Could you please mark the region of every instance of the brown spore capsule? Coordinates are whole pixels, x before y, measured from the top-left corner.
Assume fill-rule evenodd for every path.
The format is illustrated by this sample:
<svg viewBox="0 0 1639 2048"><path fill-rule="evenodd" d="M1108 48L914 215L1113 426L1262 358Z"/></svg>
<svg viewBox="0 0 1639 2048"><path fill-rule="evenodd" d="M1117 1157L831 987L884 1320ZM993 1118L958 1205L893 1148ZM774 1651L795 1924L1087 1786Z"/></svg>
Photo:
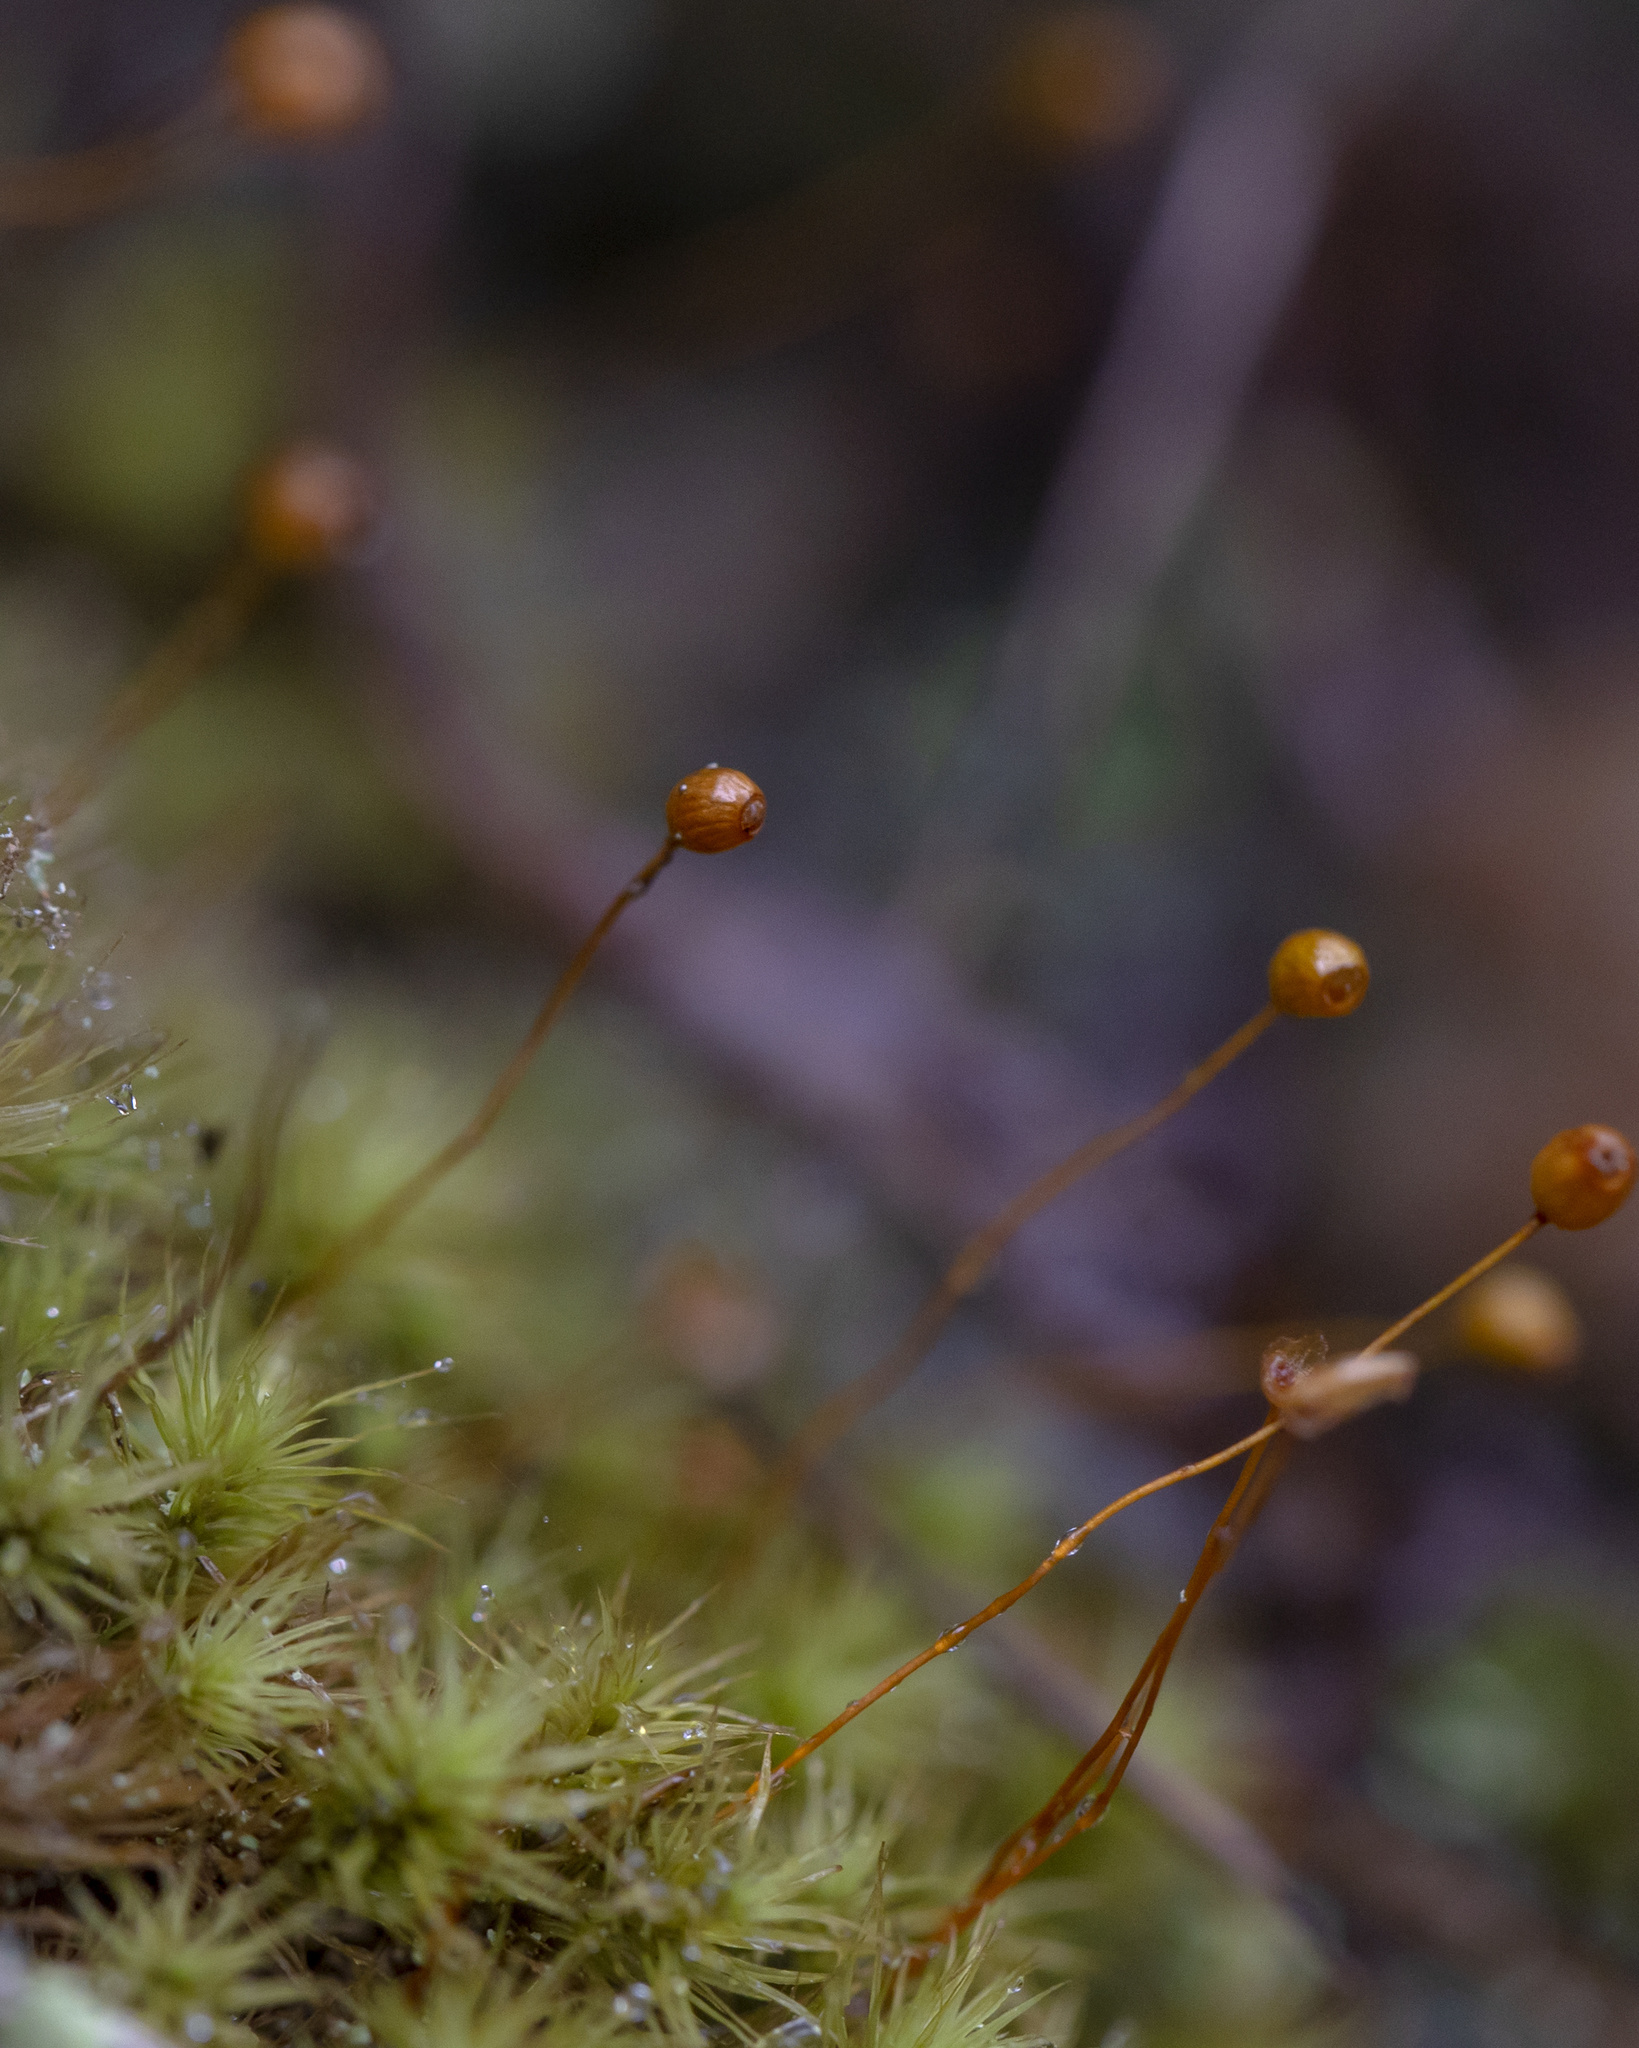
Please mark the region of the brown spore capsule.
<svg viewBox="0 0 1639 2048"><path fill-rule="evenodd" d="M1485 1276L1464 1296L1457 1323L1463 1346L1487 1363L1523 1372L1558 1372L1573 1366L1583 1347L1582 1324L1566 1292L1552 1276L1534 1267L1513 1264Z"/></svg>
<svg viewBox="0 0 1639 2048"><path fill-rule="evenodd" d="M1294 933L1284 940L1271 959L1269 970L1269 993L1272 1006L1286 1015L1308 1018L1338 1018L1352 1013L1364 999L1370 984L1370 971L1363 949L1342 933L1323 929L1306 929Z"/></svg>
<svg viewBox="0 0 1639 2048"><path fill-rule="evenodd" d="M1632 1189L1636 1171L1634 1151L1624 1136L1611 1127L1589 1123L1561 1131L1542 1148L1533 1163L1530 1183L1531 1199L1542 1221L1569 1230L1591 1228L1603 1222L1619 1208Z"/></svg>
<svg viewBox="0 0 1639 2048"><path fill-rule="evenodd" d="M374 521L378 495L371 472L357 457L320 442L301 442L285 450L254 475L247 492L246 537L252 553L269 568L284 571L315 569L335 561L362 538Z"/></svg>
<svg viewBox="0 0 1639 2048"><path fill-rule="evenodd" d="M757 835L766 817L766 803L760 788L744 773L712 764L678 782L671 791L666 804L666 824L673 840L687 850L700 853L719 853L741 845Z"/></svg>
<svg viewBox="0 0 1639 2048"><path fill-rule="evenodd" d="M380 40L369 25L341 9L319 4L288 4L265 7L247 16L232 33L223 52L222 68L239 124L252 133L276 141L323 141L347 134L381 114L390 99L391 75Z"/></svg>

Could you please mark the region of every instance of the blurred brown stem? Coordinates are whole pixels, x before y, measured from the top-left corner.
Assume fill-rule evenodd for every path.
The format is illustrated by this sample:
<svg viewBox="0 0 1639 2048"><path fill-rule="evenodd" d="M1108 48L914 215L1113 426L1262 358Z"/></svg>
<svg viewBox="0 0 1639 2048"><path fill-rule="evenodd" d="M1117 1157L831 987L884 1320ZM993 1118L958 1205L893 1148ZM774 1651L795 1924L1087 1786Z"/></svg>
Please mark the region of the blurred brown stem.
<svg viewBox="0 0 1639 2048"><path fill-rule="evenodd" d="M258 1231L272 1184L279 1145L292 1103L318 1061L326 1037L322 1016L316 1009L283 1033L260 1089L251 1118L244 1172L227 1243L213 1270L209 1270L190 1298L169 1317L166 1327L145 1340L126 1363L100 1388L100 1397L110 1403L134 1376L172 1351L202 1317L208 1316L247 1254Z"/></svg>
<svg viewBox="0 0 1639 2048"><path fill-rule="evenodd" d="M204 110L196 109L156 129L59 154L0 160L0 228L64 227L108 213L155 193L186 168L191 145L205 130Z"/></svg>
<svg viewBox="0 0 1639 2048"><path fill-rule="evenodd" d="M247 553L237 553L105 709L90 739L47 794L37 816L47 829L63 825L98 787L115 755L178 702L190 686L239 641L274 579L268 567Z"/></svg>
<svg viewBox="0 0 1639 2048"><path fill-rule="evenodd" d="M934 1292L928 1297L896 1344L873 1366L822 1404L798 1431L770 1478L771 1506L777 1509L814 1465L855 1423L911 1377L960 1303L976 1288L1002 1251L1023 1226L1078 1181L1155 1130L1244 1052L1275 1021L1276 1009L1267 1005L1189 1072L1159 1103L1111 1130L1093 1137L1035 1180L962 1246Z"/></svg>
<svg viewBox="0 0 1639 2048"><path fill-rule="evenodd" d="M609 931L631 903L644 894L675 854L676 842L670 838L613 899L558 979L515 1054L469 1123L320 1260L310 1273L285 1292L282 1305L287 1310L329 1288L363 1257L376 1248L440 1181L484 1141L525 1076L568 999Z"/></svg>
<svg viewBox="0 0 1639 2048"><path fill-rule="evenodd" d="M608 331L662 332L669 354L691 348L717 363L787 347L849 317L890 284L912 250L1012 185L1043 181L1064 161L1127 144L1154 122L1172 87L1164 48L1142 18L1105 7L1084 12L1077 26L1097 36L1103 98L1075 119L1074 93L1086 94L1088 50L1074 51L1026 29L987 71L899 129L816 172L794 188L616 271L600 288L586 344L601 351ZM1059 104L1042 107L1044 88Z"/></svg>

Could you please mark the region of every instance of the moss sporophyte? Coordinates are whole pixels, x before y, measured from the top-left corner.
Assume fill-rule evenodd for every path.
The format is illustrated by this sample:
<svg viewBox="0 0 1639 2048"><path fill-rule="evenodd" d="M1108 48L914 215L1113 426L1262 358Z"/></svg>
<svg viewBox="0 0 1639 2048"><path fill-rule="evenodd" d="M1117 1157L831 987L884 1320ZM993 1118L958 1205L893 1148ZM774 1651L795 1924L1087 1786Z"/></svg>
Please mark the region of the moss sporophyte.
<svg viewBox="0 0 1639 2048"><path fill-rule="evenodd" d="M1609 1217L1630 1192L1635 1161L1619 1132L1588 1124L1550 1139L1530 1172L1531 1214L1504 1243L1356 1352L1330 1362L1319 1340L1281 1340L1265 1356L1265 1420L1218 1450L1136 1487L1073 1527L1025 1577L949 1629L776 1760L780 1731L730 1709L716 1663L689 1671L671 1639L632 1629L618 1601L592 1613L558 1605L537 1561L531 1599L497 1630L488 1578L472 1594L454 1557L423 1540L367 1417L385 1382L312 1392L305 1356L331 1294L478 1148L501 1118L605 937L680 852L724 853L758 835L767 803L749 777L713 763L677 782L657 851L613 897L553 986L516 1052L463 1127L279 1286L258 1327L226 1313L233 1283L261 1230L290 1102L313 1068L312 1034L286 1041L252 1118L239 1201L197 1248L198 1281L181 1277L95 1129L97 1106L140 1120L132 1077L158 1077L152 1039L122 1029L73 960L74 898L51 864L51 826L69 817L127 741L179 699L258 587L254 580L127 690L56 792L16 811L0 945L0 1152L36 1163L28 1226L2 1282L11 1365L0 1388L0 1609L8 1639L0 1711L11 1756L4 1850L54 1969L15 1977L16 2014L32 1999L107 2000L189 2040L328 2039L336 2023L418 2041L447 2017L476 2041L643 2023L686 2038L808 2029L847 2039L932 2015L971 2042L1017 2033L1018 2014L981 1965L983 1912L1104 1815L1135 1755L1188 1620L1267 1500L1295 1445L1414 1390L1419 1364L1401 1343L1414 1326L1548 1225L1580 1231ZM814 1756L840 1730L1010 1609L1127 1506L1231 1463L1240 1467L1181 1595L1108 1726L1044 1806L1008 1834L965 1892L941 1880L922 1908L887 1912L869 1851L885 1820L827 1791ZM869 1409L904 1382L1016 1233L1057 1196L1174 1117L1278 1020L1347 1017L1370 984L1362 949L1338 933L1311 928L1275 950L1264 1005L1149 1110L1079 1142L960 1247L940 1284L887 1355L819 1409L768 1465L739 1567L777 1540L810 1472ZM323 565L373 516L374 491L346 458L302 447L260 474L244 561L255 569ZM1530 1306L1491 1290L1476 1328L1496 1356L1563 1362L1568 1311L1545 1313L1540 1278ZM806 1800L785 1810L800 1765Z"/></svg>
<svg viewBox="0 0 1639 2048"><path fill-rule="evenodd" d="M701 2048L1031 2048L1033 1958L989 1909L1107 1813L1137 1753L1185 1629L1303 1446L1374 1407L1414 1399L1421 1363L1404 1341L1435 1309L1466 1295L1463 1330L1475 1354L1515 1371L1562 1370L1581 1332L1566 1295L1547 1277L1502 1263L1542 1230L1585 1231L1625 1201L1636 1167L1627 1141L1586 1123L1550 1138L1531 1169L1520 1227L1446 1286L1359 1347L1332 1358L1314 1336L1271 1344L1261 1370L1264 1413L1231 1442L1132 1488L1084 1518L1017 1580L799 1740L781 1722L823 1713L771 1638L784 1625L833 1662L841 1653L806 1601L800 1512L850 1430L913 1375L956 1312L1036 1215L1182 1112L1281 1020L1337 1021L1368 993L1363 949L1341 933L1306 928L1277 947L1248 1019L1154 1105L1084 1136L954 1250L942 1279L886 1352L779 1441L728 1397L704 1413L733 1513L712 1575L725 1597L763 1605L737 1647L701 1649L696 1612L645 1626L625 1585L602 1596L577 1583L574 1519L658 1524L663 1544L699 1517L702 1499L640 1498L569 1400L541 1428L582 1452L569 1512L549 1528L508 1456L509 1416L471 1419L474 1449L412 1461L403 1434L461 1420L421 1406L420 1376L451 1369L422 1340L417 1274L389 1257L501 1122L607 936L679 856L746 847L764 828L764 793L741 771L714 763L681 777L652 856L617 888L487 1093L442 1145L397 1110L409 1148L350 1206L338 1152L307 1207L288 1195L293 1111L309 1096L320 1038L310 1019L285 1032L245 1123L232 1200L198 1186L222 1131L173 1113L200 1079L124 1019L102 951L82 952L80 901L59 857L134 742L162 722L249 634L281 580L347 563L369 541L386 493L363 460L326 438L304 436L250 477L215 575L52 774L19 780L0 824L0 2048L601 2048L647 2031ZM1196 1563L1109 1722L1045 1802L987 1771L1005 1745L979 1700L937 1801L918 1800L903 1743L865 1791L817 1754L839 1732L1023 1601L1129 1506L1224 1467L1232 1472ZM191 104L155 131L0 168L0 225L41 227L93 218L256 151L324 145L370 128L390 108L394 71L375 29L327 5L276 5L246 15L196 81ZM1126 20L1080 19L1032 28L958 122L1021 153L1063 155L1143 125L1165 83L1150 34ZM913 160L939 156L940 135L921 135Z"/></svg>
<svg viewBox="0 0 1639 2048"><path fill-rule="evenodd" d="M618 1600L587 1611L560 1602L541 1561L522 1565L532 1593L496 1628L493 1586L422 1540L368 1420L376 1385L312 1392L303 1356L327 1296L479 1145L500 1117L606 934L680 851L724 852L756 835L767 806L749 778L713 765L678 782L658 851L616 895L553 987L523 1042L469 1123L277 1293L259 1330L226 1316L227 1284L255 1241L299 1058L265 1090L242 1204L203 1254L203 1283L179 1287L172 1267L130 1258L146 1219L122 1217L119 1175L67 1170L99 1137L94 1118L153 1045L104 1025L63 1045L85 999L67 920L38 918L39 863L13 865L0 963L13 997L0 1017L0 1149L57 1165L32 1197L30 1245L4 1269L10 1367L0 1390L0 1607L8 1640L0 1713L9 1746L4 1851L47 1963L14 1975L0 2024L19 2026L31 2000L67 1999L91 2030L115 2007L174 2040L330 2040L338 2022L380 2041L526 2041L567 2028L597 2038L635 2023L690 2039L814 2032L841 2041L931 2026L971 2043L1019 2037L1020 2011L985 1965L984 1911L1105 1814L1140 1743L1186 1625L1302 1441L1415 1389L1409 1331L1546 1226L1581 1230L1610 1216L1630 1192L1635 1161L1620 1133L1587 1124L1548 1141L1530 1173L1531 1214L1499 1247L1359 1350L1331 1362L1320 1340L1280 1340L1265 1356L1265 1419L1220 1450L1138 1486L1072 1528L1033 1569L775 1760L780 1732L731 1708L719 1659L690 1670L677 1632L635 1630ZM874 1863L886 1815L856 1808L812 1760L837 1731L1019 1602L1116 1514L1159 1491L1233 1463L1239 1468L1187 1584L1107 1728L1047 1802L1006 1835L974 1882L889 1911ZM770 1473L746 1542L771 1543L806 1474L868 1407L903 1380L1015 1232L1059 1193L1176 1114L1278 1019L1347 1016L1367 993L1365 956L1340 934L1310 929L1275 951L1267 1003L1148 1112L1080 1143L968 1242L899 1345L797 1433ZM1486 1314L1519 1350L1539 1325L1493 1292ZM99 1252L70 1282L64 1263L89 1237Z"/></svg>

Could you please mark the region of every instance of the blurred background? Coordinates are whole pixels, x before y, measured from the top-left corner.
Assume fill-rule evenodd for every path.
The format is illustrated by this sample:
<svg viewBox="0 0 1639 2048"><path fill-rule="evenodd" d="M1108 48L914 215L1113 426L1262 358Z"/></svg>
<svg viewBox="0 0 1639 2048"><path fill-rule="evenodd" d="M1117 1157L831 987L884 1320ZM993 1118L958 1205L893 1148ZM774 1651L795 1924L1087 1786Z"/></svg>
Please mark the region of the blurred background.
<svg viewBox="0 0 1639 2048"><path fill-rule="evenodd" d="M1274 1330L1355 1335L1404 1311L1525 1217L1530 1157L1564 1123L1639 1124L1631 1041L1639 979L1639 16L1614 0L1284 0L1051 13L999 0L404 0L372 10L396 83L380 125L325 150L242 150L103 220L8 229L0 256L0 708L11 780L37 788L232 548L245 468L297 432L357 447L382 477L381 530L344 571L282 590L243 645L141 741L64 845L116 969L172 1042L159 1114L202 1130L193 1225L295 995L321 993L334 1036L298 1111L256 1284L265 1287L460 1123L578 934L658 840L666 788L706 759L742 766L769 794L763 837L727 861L682 858L626 920L499 1136L347 1293L322 1341L338 1370L456 1358L385 1460L500 1524L524 1500L590 1584L628 1569L647 1612L718 1589L706 1625L761 1646L745 1703L806 1730L1116 1492L1253 1426L1258 1349ZM1186 1645L1130 1789L1039 1898L1054 2031L1089 2048L1228 2043L1615 2044L1639 2040L1639 1278L1629 1217L1530 1252L1570 1290L1588 1337L1574 1374L1499 1373L1434 1325L1423 1391L1305 1451ZM1136 1509L1018 1613L1014 1635L930 1674L848 1737L865 1784L927 1767L913 1841L947 1830L964 1873L1091 1739L1161 1620L1224 1491L1214 1477ZM763 1461L824 1396L884 1349L961 1238L1078 1138L1145 1104L1261 1003L1268 953L1304 924L1345 928L1372 957L1372 998L1347 1024L1282 1024L1186 1115L1031 1225L913 1383L833 1454L761 1581L725 1563ZM0 145L27 158L153 129L199 101L238 10L217 0L0 5Z"/></svg>

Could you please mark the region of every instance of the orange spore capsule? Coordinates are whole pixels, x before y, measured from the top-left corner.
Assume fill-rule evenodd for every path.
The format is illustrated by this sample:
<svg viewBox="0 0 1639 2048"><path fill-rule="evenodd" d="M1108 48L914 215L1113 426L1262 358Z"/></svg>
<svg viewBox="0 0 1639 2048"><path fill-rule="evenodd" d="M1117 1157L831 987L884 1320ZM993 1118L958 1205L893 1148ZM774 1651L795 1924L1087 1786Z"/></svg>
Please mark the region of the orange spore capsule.
<svg viewBox="0 0 1639 2048"><path fill-rule="evenodd" d="M1275 952L1269 966L1269 993L1272 1006L1287 1015L1309 1018L1335 1018L1351 1014L1364 999L1370 983L1370 970L1362 947L1341 933L1322 929L1306 929L1291 934Z"/></svg>
<svg viewBox="0 0 1639 2048"><path fill-rule="evenodd" d="M303 442L292 445L255 474L247 491L246 538L252 554L268 568L284 571L315 569L333 562L361 539L374 521L378 495L370 470L356 457L320 442Z"/></svg>
<svg viewBox="0 0 1639 2048"><path fill-rule="evenodd" d="M1583 1347L1583 1330L1576 1311L1561 1285L1551 1276L1535 1267L1516 1265L1496 1269L1475 1285L1464 1298L1457 1323L1464 1347L1489 1364L1526 1372L1560 1372L1574 1364Z"/></svg>
<svg viewBox="0 0 1639 2048"><path fill-rule="evenodd" d="M760 788L743 773L712 764L678 782L667 797L666 824L673 839L686 850L701 853L717 853L737 847L757 835L766 817L766 802Z"/></svg>
<svg viewBox="0 0 1639 2048"><path fill-rule="evenodd" d="M1606 1220L1624 1202L1633 1186L1636 1168L1633 1149L1621 1133L1610 1127L1589 1123L1561 1131L1544 1146L1533 1163L1530 1182L1531 1197L1538 1215L1547 1223L1569 1230L1590 1228Z"/></svg>
<svg viewBox="0 0 1639 2048"><path fill-rule="evenodd" d="M222 68L240 125L255 134L276 141L323 141L349 133L382 113L390 97L390 72L381 42L369 25L341 9L316 3L267 6L246 17L232 33L223 52Z"/></svg>

